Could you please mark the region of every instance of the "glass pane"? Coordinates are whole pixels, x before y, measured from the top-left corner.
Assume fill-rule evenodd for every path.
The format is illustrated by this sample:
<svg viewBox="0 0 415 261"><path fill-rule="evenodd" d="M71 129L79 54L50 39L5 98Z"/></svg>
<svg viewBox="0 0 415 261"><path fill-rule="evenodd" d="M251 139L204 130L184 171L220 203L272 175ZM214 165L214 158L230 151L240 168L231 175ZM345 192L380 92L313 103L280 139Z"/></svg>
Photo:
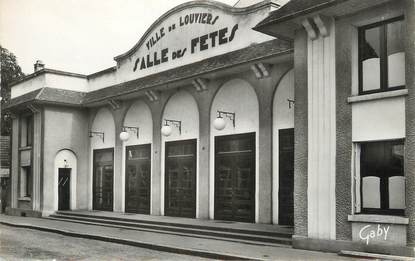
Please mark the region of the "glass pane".
<svg viewBox="0 0 415 261"><path fill-rule="evenodd" d="M405 209L405 178L402 176L393 176L395 177L390 177L388 181L389 201L389 208L394 209Z"/></svg>
<svg viewBox="0 0 415 261"><path fill-rule="evenodd" d="M388 87L394 87L401 86L405 85L405 64L404 41L404 34L403 21L397 21L387 25L387 44L388 66Z"/></svg>
<svg viewBox="0 0 415 261"><path fill-rule="evenodd" d="M363 91L367 91L380 89L380 31L380 27L375 27L364 31L364 38L360 47L360 54L362 65L362 83Z"/></svg>

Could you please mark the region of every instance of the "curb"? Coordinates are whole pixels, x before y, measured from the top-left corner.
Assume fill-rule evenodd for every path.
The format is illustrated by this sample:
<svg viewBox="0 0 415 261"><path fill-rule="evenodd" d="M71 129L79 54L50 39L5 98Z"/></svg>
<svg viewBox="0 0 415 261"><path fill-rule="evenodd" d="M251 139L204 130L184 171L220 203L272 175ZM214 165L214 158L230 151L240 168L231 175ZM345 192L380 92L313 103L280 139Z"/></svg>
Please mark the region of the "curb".
<svg viewBox="0 0 415 261"><path fill-rule="evenodd" d="M188 255L201 257L214 259L229 260L264 260L250 257L219 253L204 250L181 248L160 244L154 244L141 241L126 240L121 238L104 236L95 234L89 234L76 232L72 232L67 230L38 226L27 224L18 224L4 221L0 221L0 224L15 227L31 229L47 232L55 233L67 236L89 239L98 240L106 242L115 243L139 247L160 251L172 253Z"/></svg>

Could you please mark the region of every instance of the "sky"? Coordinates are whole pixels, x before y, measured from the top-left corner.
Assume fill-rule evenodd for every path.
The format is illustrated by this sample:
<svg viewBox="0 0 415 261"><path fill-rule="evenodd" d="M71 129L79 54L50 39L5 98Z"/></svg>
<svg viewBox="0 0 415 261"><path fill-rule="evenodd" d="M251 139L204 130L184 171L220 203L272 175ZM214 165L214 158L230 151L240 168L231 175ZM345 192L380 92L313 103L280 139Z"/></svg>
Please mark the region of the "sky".
<svg viewBox="0 0 415 261"><path fill-rule="evenodd" d="M16 55L18 63L26 74L33 73L33 65L36 60L42 60L47 68L62 70L75 73L90 74L115 65L114 57L127 51L135 45L143 34L154 21L167 11L187 0L152 0L148 1L140 0L0 0L0 45ZM221 0L219 1L233 6L238 0Z"/></svg>

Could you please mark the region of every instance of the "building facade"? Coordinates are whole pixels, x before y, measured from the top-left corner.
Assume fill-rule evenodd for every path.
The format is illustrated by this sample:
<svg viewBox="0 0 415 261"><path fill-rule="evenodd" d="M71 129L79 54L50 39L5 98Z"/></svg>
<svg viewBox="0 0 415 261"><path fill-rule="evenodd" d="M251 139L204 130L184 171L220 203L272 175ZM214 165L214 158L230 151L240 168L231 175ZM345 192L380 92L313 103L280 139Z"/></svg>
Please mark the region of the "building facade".
<svg viewBox="0 0 415 261"><path fill-rule="evenodd" d="M13 122L10 214L45 216L60 210L97 210L294 226L293 245L300 248L334 251L353 250L414 255L415 231L415 175L412 167L414 154L412 101L414 82L414 1L292 0L284 5L275 1L265 1L232 7L212 1L196 1L177 6L155 21L135 46L125 53L114 58L117 65L89 76L47 69L40 62L35 65L35 72L12 84L12 99L8 108L13 114Z"/></svg>

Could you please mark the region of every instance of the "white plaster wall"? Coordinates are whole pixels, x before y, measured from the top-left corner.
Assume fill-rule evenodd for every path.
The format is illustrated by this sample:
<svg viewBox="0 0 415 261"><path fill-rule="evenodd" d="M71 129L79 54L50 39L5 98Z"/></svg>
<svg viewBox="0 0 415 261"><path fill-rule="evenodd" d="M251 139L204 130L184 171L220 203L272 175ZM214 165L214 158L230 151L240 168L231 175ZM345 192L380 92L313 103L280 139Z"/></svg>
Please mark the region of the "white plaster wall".
<svg viewBox="0 0 415 261"><path fill-rule="evenodd" d="M90 138L90 156L91 162L90 160L89 191L89 195L91 195L89 201L89 209L92 210L93 194L93 159L93 150L99 149L110 148L115 148L115 125L114 121L113 116L110 110L106 108L100 108L95 117L92 126L90 130L98 132L104 132L104 143L99 136L94 136ZM116 170L116 164L114 160L114 165L113 169ZM114 195L116 195L116 187L114 187ZM116 178L116 173L114 173L114 182Z"/></svg>
<svg viewBox="0 0 415 261"><path fill-rule="evenodd" d="M43 75L40 75L20 83L11 87L11 97L12 99L22 95L33 91L44 87L46 82L45 78L45 74L41 74Z"/></svg>
<svg viewBox="0 0 415 261"><path fill-rule="evenodd" d="M75 77L50 73L46 73L46 78L45 87L55 88L60 89L68 90L82 92L87 92L88 90L88 84L86 78Z"/></svg>
<svg viewBox="0 0 415 261"><path fill-rule="evenodd" d="M161 215L164 215L164 204L165 168L165 143L170 141L194 139L197 139L196 150L196 218L198 218L199 210L198 201L199 203L199 187L198 183L199 177L199 145L198 147L199 139L199 112L197 104L192 95L185 91L179 91L172 96L168 101L163 111L162 124L164 126L164 119L178 120L182 122L182 130L181 135L176 127L172 126L172 134L165 138L162 134L161 169Z"/></svg>
<svg viewBox="0 0 415 261"><path fill-rule="evenodd" d="M53 180L54 200L53 204L54 208L54 212L58 210L58 189L59 175L58 168L71 168L70 177L70 209L73 210L77 209L76 202L76 198L77 192L76 194L77 186L76 188L77 180L77 158L75 154L69 150L65 149L58 152L55 158L54 165L54 176ZM65 159L67 163L67 166L65 166L64 161Z"/></svg>
<svg viewBox="0 0 415 261"><path fill-rule="evenodd" d="M394 97L385 99L354 103L352 105L352 138L354 142L363 141L370 141L392 139L405 138L405 97Z"/></svg>
<svg viewBox="0 0 415 261"><path fill-rule="evenodd" d="M210 166L209 199L209 218L214 220L214 192L215 176L214 169L215 164L214 159L215 145L214 147L215 136L237 134L255 132L256 134L256 162L258 162L258 141L259 119L259 108L257 96L252 86L246 81L239 79L234 79L227 82L220 88L213 101L210 114L211 128L210 145ZM234 112L236 114L235 121L235 129L233 126L231 121L225 117L226 127L221 131L216 130L213 126L213 122L217 116L217 110L230 112ZM255 199L255 220L257 223L258 217L258 164L256 164L255 191L256 194Z"/></svg>
<svg viewBox="0 0 415 261"><path fill-rule="evenodd" d="M279 213L278 212L279 203L278 199L279 187L279 130L282 129L294 128L294 104L292 104L290 109L287 99L294 100L294 74L293 70L291 70L285 74L278 85L277 89L274 95L273 108L273 150L272 148L273 154L272 158L273 160L273 175L272 194L273 214L272 221L274 224L278 224Z"/></svg>
<svg viewBox="0 0 415 261"><path fill-rule="evenodd" d="M111 72L92 77L88 79L88 85L89 91L93 91L106 87L116 84L117 80L117 71L112 71L114 72Z"/></svg>
<svg viewBox="0 0 415 261"><path fill-rule="evenodd" d="M125 210L125 174L126 146L145 144L152 144L153 132L153 124L152 117L150 109L147 104L142 101L135 101L128 110L125 116L123 126L138 127L139 129L139 136L138 140L135 132L129 131L130 136L127 141L123 142L122 157L121 188L122 194L122 198L121 211L124 212ZM151 174L153 170L153 161L151 164ZM150 204L150 213L152 213L151 210L152 204ZM151 146L151 151L153 154L153 146ZM150 203L151 201L151 193L150 191Z"/></svg>

